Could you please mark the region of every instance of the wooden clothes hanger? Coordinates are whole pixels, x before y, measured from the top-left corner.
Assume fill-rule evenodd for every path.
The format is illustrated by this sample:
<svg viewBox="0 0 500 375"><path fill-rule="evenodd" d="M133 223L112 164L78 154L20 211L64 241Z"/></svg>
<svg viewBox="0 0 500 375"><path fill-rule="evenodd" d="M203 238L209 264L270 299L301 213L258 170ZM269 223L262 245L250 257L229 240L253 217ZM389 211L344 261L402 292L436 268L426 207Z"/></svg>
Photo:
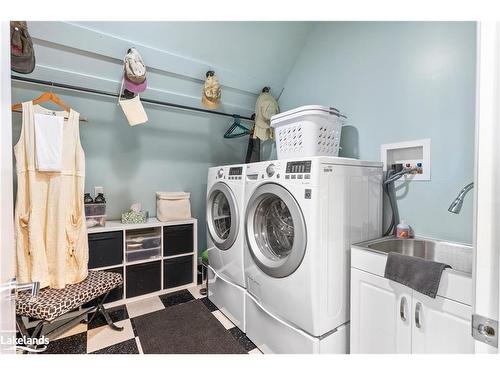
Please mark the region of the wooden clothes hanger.
<svg viewBox="0 0 500 375"><path fill-rule="evenodd" d="M65 111L69 113L72 108L65 104L59 96L51 91L42 93L38 98L32 100L33 105L35 105L47 102L51 102L55 104ZM22 103L17 103L11 106L12 111L17 112L22 112ZM86 121L86 118L81 118L80 121Z"/></svg>
<svg viewBox="0 0 500 375"><path fill-rule="evenodd" d="M56 94L51 91L47 92L45 92L37 98L32 101L34 106L35 105L47 102L51 102L57 105L64 110L64 111L69 112L71 108L62 101L57 94ZM12 110L18 110L22 109L22 103L17 103L13 105L12 106Z"/></svg>

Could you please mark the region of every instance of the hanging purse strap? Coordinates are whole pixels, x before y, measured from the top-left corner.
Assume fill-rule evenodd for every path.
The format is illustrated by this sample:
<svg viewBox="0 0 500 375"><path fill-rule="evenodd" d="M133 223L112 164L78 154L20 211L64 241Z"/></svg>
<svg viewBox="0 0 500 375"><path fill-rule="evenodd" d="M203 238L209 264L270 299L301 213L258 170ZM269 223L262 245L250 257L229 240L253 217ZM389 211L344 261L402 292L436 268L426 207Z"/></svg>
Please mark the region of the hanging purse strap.
<svg viewBox="0 0 500 375"><path fill-rule="evenodd" d="M118 102L117 104L119 105L121 98L124 86L124 77L122 77L121 85L119 93Z"/></svg>

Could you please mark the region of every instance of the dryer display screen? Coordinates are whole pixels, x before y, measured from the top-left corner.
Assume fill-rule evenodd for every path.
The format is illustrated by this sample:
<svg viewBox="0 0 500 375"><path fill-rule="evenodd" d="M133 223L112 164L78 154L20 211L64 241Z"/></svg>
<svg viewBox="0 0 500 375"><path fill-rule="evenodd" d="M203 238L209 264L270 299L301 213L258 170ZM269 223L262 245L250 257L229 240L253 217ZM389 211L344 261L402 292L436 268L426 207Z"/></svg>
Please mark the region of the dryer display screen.
<svg viewBox="0 0 500 375"><path fill-rule="evenodd" d="M229 175L242 175L242 167L231 167L229 171Z"/></svg>
<svg viewBox="0 0 500 375"><path fill-rule="evenodd" d="M310 173L311 171L311 161L300 161L298 162L288 162L286 168L286 173Z"/></svg>

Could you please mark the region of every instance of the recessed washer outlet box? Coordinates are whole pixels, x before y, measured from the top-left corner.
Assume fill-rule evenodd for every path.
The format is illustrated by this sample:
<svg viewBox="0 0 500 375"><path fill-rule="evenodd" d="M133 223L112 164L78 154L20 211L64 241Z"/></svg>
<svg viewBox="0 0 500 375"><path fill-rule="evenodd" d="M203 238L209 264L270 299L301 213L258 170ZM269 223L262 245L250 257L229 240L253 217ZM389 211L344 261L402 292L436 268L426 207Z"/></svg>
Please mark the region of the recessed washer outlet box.
<svg viewBox="0 0 500 375"><path fill-rule="evenodd" d="M387 167L393 164L399 163L402 161L411 161L412 166L420 162L421 168L420 173L405 177L417 181L430 181L431 177L431 166L430 153L431 139L422 139L420 140L408 141L381 145L381 160L384 164L383 169L387 172Z"/></svg>

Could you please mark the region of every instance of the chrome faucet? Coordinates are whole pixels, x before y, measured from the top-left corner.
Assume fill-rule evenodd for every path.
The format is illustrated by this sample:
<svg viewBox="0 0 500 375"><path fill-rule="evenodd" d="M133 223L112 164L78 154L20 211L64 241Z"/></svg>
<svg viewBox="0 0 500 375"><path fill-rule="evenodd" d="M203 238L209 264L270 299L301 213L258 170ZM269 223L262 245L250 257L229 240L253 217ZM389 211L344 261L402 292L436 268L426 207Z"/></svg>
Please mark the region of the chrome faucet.
<svg viewBox="0 0 500 375"><path fill-rule="evenodd" d="M473 189L475 183L471 182L462 189L454 200L449 207L448 210L451 213L457 214L461 211L464 199L468 192Z"/></svg>

